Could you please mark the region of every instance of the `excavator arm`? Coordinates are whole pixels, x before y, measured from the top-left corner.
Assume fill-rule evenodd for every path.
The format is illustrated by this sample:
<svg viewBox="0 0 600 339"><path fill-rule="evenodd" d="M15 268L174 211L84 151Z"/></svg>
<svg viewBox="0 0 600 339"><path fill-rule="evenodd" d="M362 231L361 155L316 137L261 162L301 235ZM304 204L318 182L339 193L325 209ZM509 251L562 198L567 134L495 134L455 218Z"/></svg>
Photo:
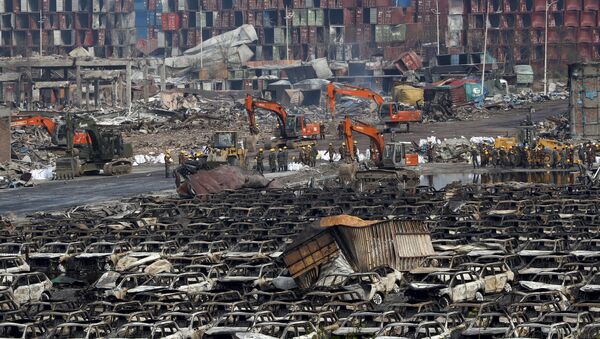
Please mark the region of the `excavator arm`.
<svg viewBox="0 0 600 339"><path fill-rule="evenodd" d="M381 163L385 146L385 142L383 137L375 127L359 121L353 121L347 116L344 121L344 130L346 138L346 142L349 152L352 158L354 154L352 147L354 142L352 133L353 131L364 135L368 136L375 145L377 149L378 153L377 159L374 159L378 162Z"/></svg>
<svg viewBox="0 0 600 339"><path fill-rule="evenodd" d="M245 101L245 105L248 115L249 122L250 128L250 132L255 135L258 134L258 128L256 122L256 108L263 109L274 113L277 115L281 132L281 135L285 137L286 133L286 124L288 115L285 109L279 104L275 102L261 99L254 99L251 95L247 95Z"/></svg>
<svg viewBox="0 0 600 339"><path fill-rule="evenodd" d="M383 97L377 93L367 88L363 88L346 84L344 84L338 88L335 87L334 83L330 82L327 86L327 93L329 110L333 117L335 117L336 95L344 95L374 100L373 101L377 104L378 108L384 103Z"/></svg>
<svg viewBox="0 0 600 339"><path fill-rule="evenodd" d="M55 134L57 126L55 122L51 119L46 117L40 116L33 116L35 117L30 117L11 120L10 124L11 128L23 126L37 126L44 127L51 136Z"/></svg>
<svg viewBox="0 0 600 339"><path fill-rule="evenodd" d="M44 127L48 133L51 137L54 143L58 143L58 124L51 119L43 116L35 116L31 117L23 118L11 120L11 128L25 126L37 126ZM75 132L73 136L73 143L75 146L79 145L83 145L90 144L91 140L89 134L86 132Z"/></svg>

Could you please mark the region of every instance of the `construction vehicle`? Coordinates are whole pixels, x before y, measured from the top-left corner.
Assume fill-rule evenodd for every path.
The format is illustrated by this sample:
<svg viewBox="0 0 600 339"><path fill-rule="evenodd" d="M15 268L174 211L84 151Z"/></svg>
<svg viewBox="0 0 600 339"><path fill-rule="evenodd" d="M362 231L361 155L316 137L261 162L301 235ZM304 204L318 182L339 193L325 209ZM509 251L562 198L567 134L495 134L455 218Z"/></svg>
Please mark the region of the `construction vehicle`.
<svg viewBox="0 0 600 339"><path fill-rule="evenodd" d="M239 141L238 132L234 131L218 131L213 134L211 145L207 151L206 158L206 166L209 168L213 168L225 164L233 166L240 166L244 167L247 166L247 151Z"/></svg>
<svg viewBox="0 0 600 339"><path fill-rule="evenodd" d="M345 84L335 84L331 82L327 85L328 109L335 119L336 95L342 95L370 99L374 101L377 105L377 111L380 121L386 125L386 129L395 132L399 132L402 125L406 125L406 131L410 131L410 123L415 122L420 122L422 119L422 113L418 110L406 110L401 103L393 102L386 102L381 95L367 88L363 88L356 86Z"/></svg>
<svg viewBox="0 0 600 339"><path fill-rule="evenodd" d="M344 130L346 138L346 142L351 160L356 160L353 151L354 143L353 132L365 135L371 140L372 148L371 159L377 167L376 169L356 170L352 176L359 184L362 190L380 186L384 184L401 185L405 187L413 187L419 184L419 177L415 171L405 168L418 165L418 154L408 152L412 145L410 142L390 142L386 143L382 134L374 127L368 124L358 121L353 121L347 116L344 121Z"/></svg>
<svg viewBox="0 0 600 339"><path fill-rule="evenodd" d="M99 127L93 119L85 118L81 118L73 119L72 115L67 113L65 127L66 149L64 156L58 158L56 162L55 179L71 179L76 176L93 174L97 174L102 170L105 175L117 175L130 173L132 168L132 161L128 158L132 157L133 153L131 144L124 143L121 135L112 130ZM79 144L75 144L75 136L80 135L84 132L89 143Z"/></svg>
<svg viewBox="0 0 600 339"><path fill-rule="evenodd" d="M246 95L245 105L249 121L251 134L256 135L259 133L256 121L256 109L262 109L276 114L278 121L279 130L277 136L289 147L297 147L303 140L310 139L317 139L320 134L320 124L311 122L303 115L294 115L288 114L284 107L278 103L268 100L255 98L250 95Z"/></svg>
<svg viewBox="0 0 600 339"><path fill-rule="evenodd" d="M521 122L517 129L516 135L512 137L497 137L494 142L494 147L497 149L501 149L508 150L514 147L522 147L527 146L530 148L544 147L543 148L551 150L555 148L560 151L565 145L555 140L543 138L539 138L536 131L536 128L531 119L531 116L528 115L527 119Z"/></svg>
<svg viewBox="0 0 600 339"><path fill-rule="evenodd" d="M30 117L19 118L12 120L10 124L12 128L24 126L38 126L44 128L50 136L53 144L57 146L66 146L66 124L56 122L50 118L42 116L34 116ZM83 145L91 143L91 137L85 132L76 131L73 138L73 145Z"/></svg>

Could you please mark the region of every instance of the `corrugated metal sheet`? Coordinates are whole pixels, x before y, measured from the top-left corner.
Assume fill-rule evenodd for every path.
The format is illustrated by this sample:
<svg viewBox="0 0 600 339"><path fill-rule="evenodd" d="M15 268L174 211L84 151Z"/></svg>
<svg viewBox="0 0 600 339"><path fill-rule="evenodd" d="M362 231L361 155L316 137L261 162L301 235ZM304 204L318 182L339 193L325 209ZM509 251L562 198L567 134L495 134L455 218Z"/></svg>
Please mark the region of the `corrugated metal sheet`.
<svg viewBox="0 0 600 339"><path fill-rule="evenodd" d="M409 270L418 266L422 259L434 253L429 232L424 222L411 220L391 220L376 223L372 225L362 226L334 226L333 230L340 248L355 271L367 272L381 266L389 266L401 271Z"/></svg>

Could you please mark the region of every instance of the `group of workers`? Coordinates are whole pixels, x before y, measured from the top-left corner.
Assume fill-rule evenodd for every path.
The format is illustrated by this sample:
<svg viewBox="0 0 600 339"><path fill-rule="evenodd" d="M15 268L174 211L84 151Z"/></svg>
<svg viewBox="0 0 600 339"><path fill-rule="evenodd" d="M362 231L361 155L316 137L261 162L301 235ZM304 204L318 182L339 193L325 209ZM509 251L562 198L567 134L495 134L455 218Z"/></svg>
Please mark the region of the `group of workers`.
<svg viewBox="0 0 600 339"><path fill-rule="evenodd" d="M270 171L273 172L283 172L288 170L288 151L286 146L278 149L272 148L269 151L268 159ZM264 163L263 165L264 157L264 149L260 148L255 158L256 160L256 168L259 173L262 174L264 173Z"/></svg>
<svg viewBox="0 0 600 339"><path fill-rule="evenodd" d="M590 167L595 162L596 154L600 149L599 144L586 143L578 146L572 145L557 146L550 148L539 145L535 147L530 147L526 145L521 146L501 147L497 148L492 145L483 144L478 147L473 146L470 151L470 155L472 162L474 168L486 167L490 166L497 167L545 168L550 168L555 169L559 168L566 169L570 168L579 161L582 165Z"/></svg>
<svg viewBox="0 0 600 339"><path fill-rule="evenodd" d="M191 160L200 161L205 158L205 153L201 151L189 151L181 150L178 155L178 164L181 165L185 163L186 161ZM174 162L172 155L173 151L168 149L164 154L165 176L167 178L173 177L173 172L170 168L173 166Z"/></svg>

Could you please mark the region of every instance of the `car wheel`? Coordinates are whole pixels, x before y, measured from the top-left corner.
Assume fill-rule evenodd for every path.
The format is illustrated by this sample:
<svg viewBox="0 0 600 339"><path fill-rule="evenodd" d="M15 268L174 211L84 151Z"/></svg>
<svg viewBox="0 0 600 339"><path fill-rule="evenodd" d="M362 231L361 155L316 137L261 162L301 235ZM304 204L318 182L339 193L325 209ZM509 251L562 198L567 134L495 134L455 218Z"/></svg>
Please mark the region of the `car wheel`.
<svg viewBox="0 0 600 339"><path fill-rule="evenodd" d="M438 304L440 308L440 310L444 310L448 308L450 304L450 300L448 296L444 296L439 299Z"/></svg>
<svg viewBox="0 0 600 339"><path fill-rule="evenodd" d="M482 293L481 292L477 292L475 295L475 299L478 301L483 301L484 298Z"/></svg>
<svg viewBox="0 0 600 339"><path fill-rule="evenodd" d="M504 287L504 291L507 293L511 293L512 291L512 286L508 283L506 283Z"/></svg>
<svg viewBox="0 0 600 339"><path fill-rule="evenodd" d="M401 289L398 282L395 282L393 286L392 291L395 295L396 294L400 293Z"/></svg>
<svg viewBox="0 0 600 339"><path fill-rule="evenodd" d="M43 292L40 298L41 301L49 301L51 298L49 293L47 292Z"/></svg>
<svg viewBox="0 0 600 339"><path fill-rule="evenodd" d="M377 293L373 296L372 301L375 305L381 305L383 303L383 299L384 299L382 294L381 293Z"/></svg>

